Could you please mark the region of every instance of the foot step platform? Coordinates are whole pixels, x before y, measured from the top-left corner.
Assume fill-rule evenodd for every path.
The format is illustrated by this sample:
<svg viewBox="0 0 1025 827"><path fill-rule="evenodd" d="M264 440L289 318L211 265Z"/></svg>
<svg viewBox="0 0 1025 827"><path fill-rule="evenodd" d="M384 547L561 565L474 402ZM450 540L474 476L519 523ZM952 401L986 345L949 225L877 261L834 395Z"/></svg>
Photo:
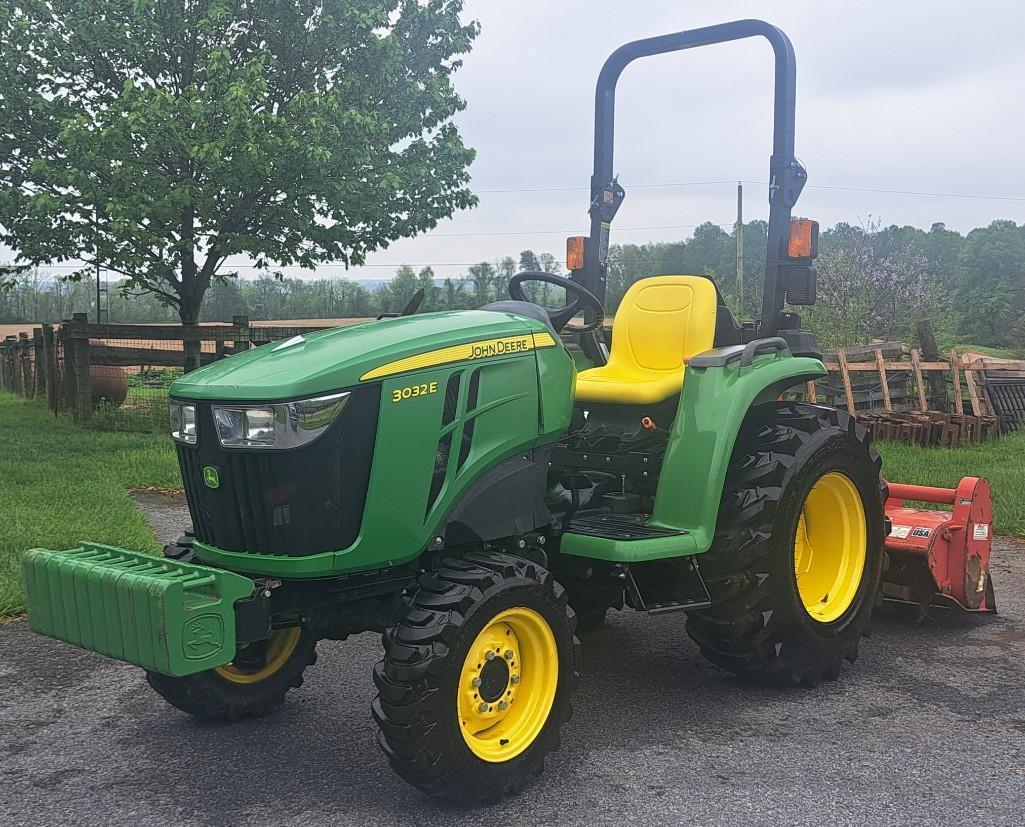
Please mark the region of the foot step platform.
<svg viewBox="0 0 1025 827"><path fill-rule="evenodd" d="M649 515L641 514L601 514L571 519L567 531L581 535L627 541L671 537L685 535L689 532L655 526L648 523Z"/></svg>

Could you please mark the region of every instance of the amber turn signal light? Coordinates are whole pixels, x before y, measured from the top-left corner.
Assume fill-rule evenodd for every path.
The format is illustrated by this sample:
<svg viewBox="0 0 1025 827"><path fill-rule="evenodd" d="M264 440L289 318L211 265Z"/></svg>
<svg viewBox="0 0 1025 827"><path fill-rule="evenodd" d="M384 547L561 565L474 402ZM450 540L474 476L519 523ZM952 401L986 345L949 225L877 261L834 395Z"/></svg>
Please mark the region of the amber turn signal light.
<svg viewBox="0 0 1025 827"><path fill-rule="evenodd" d="M566 266L570 271L582 270L584 266L585 237L581 236L567 238L566 257Z"/></svg>
<svg viewBox="0 0 1025 827"><path fill-rule="evenodd" d="M806 219L791 220L788 243L788 257L792 259L812 259L817 257L819 228L818 222Z"/></svg>

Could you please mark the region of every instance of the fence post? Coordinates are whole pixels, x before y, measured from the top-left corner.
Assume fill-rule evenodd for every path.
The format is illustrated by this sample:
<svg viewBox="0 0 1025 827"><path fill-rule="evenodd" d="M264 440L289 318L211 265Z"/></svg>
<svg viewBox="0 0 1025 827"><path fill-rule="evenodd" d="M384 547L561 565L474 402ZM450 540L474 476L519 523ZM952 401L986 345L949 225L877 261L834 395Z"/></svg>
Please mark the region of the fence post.
<svg viewBox="0 0 1025 827"><path fill-rule="evenodd" d="M42 329L42 339L43 359L45 366L45 389L48 409L55 414L59 411L59 400L57 380L56 354L54 329L52 324L43 324Z"/></svg>
<svg viewBox="0 0 1025 827"><path fill-rule="evenodd" d="M949 353L954 399L955 413L959 415L964 415L963 400L961 381L960 365L955 348L951 348Z"/></svg>
<svg viewBox="0 0 1025 827"><path fill-rule="evenodd" d="M2 343L0 343L0 388L6 391L10 389L9 370L8 363L9 337L5 337Z"/></svg>
<svg viewBox="0 0 1025 827"><path fill-rule="evenodd" d="M914 379L917 390L919 403L920 411L924 412L928 410L923 375L920 365L920 355L918 349L912 349L911 353Z"/></svg>
<svg viewBox="0 0 1025 827"><path fill-rule="evenodd" d="M92 410L92 400L90 366L90 346L88 338L81 338L77 337L73 339L76 394L76 419L81 422L87 422L91 418Z"/></svg>
<svg viewBox="0 0 1025 827"><path fill-rule="evenodd" d="M87 422L91 417L92 410L89 341L79 327L88 323L86 314L76 313L68 330L68 335L65 340L65 358L66 366L69 352L71 356L71 364L67 371L71 379L71 392L70 399L74 407L75 420L79 422Z"/></svg>
<svg viewBox="0 0 1025 827"><path fill-rule="evenodd" d="M250 335L248 331L249 325L249 319L248 315L234 315L232 321L233 326L240 328L244 328L246 332L245 338L237 338L233 343L233 349L236 354L246 350L250 347Z"/></svg>
<svg viewBox="0 0 1025 827"><path fill-rule="evenodd" d="M892 404L886 371L885 362L881 349L876 348L874 352L875 357L875 361L879 375L884 402L884 410L888 411L892 411Z"/></svg>
<svg viewBox="0 0 1025 827"><path fill-rule="evenodd" d="M43 358L42 329L37 327L32 329L32 362L34 371L33 380L33 398L43 398L45 391L45 363Z"/></svg>
<svg viewBox="0 0 1025 827"><path fill-rule="evenodd" d="M62 380L58 388L59 406L65 409L74 409L75 401L75 391L74 354L73 340L71 334L73 327L72 323L65 322L57 333L63 362Z"/></svg>
<svg viewBox="0 0 1025 827"><path fill-rule="evenodd" d="M5 339L7 346L6 356L7 370L8 390L12 393L16 394L20 393L20 365L18 359L18 340L16 336L9 336Z"/></svg>
<svg viewBox="0 0 1025 827"><path fill-rule="evenodd" d="M28 399L32 399L34 394L34 382L32 372L31 349L31 344L28 332L21 332L19 335L19 350L22 392L23 396Z"/></svg>
<svg viewBox="0 0 1025 827"><path fill-rule="evenodd" d="M965 377L974 416L979 416L992 415L993 412L986 407L979 394L979 390L974 372L970 367L966 367L965 371ZM961 358L966 364L970 363L970 357L966 354Z"/></svg>
<svg viewBox="0 0 1025 827"><path fill-rule="evenodd" d="M9 364L8 368L10 385L10 391L17 395L23 394L22 385L22 375L20 353L20 338L11 335L8 339L8 356Z"/></svg>
<svg viewBox="0 0 1025 827"><path fill-rule="evenodd" d="M846 350L842 347L838 347L837 352L841 371L841 375L848 412L852 417L856 417L856 410L846 356Z"/></svg>

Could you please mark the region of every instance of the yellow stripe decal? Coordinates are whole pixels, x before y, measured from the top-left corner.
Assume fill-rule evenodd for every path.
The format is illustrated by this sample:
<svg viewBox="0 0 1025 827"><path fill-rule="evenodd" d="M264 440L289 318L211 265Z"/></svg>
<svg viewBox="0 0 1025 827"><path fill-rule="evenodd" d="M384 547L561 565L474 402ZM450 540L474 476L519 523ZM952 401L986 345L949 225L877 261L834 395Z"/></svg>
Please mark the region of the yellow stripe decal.
<svg viewBox="0 0 1025 827"><path fill-rule="evenodd" d="M361 376L361 382L397 374L461 361L513 355L540 348L555 347L556 341L550 333L539 333L483 340L434 350L381 365Z"/></svg>

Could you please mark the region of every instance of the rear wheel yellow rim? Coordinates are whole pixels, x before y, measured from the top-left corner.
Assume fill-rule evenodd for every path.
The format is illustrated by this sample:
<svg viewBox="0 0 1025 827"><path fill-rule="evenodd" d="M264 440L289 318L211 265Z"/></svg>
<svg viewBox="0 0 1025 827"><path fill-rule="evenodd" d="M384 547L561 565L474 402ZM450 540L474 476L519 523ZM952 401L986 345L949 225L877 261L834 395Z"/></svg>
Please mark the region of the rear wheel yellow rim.
<svg viewBox="0 0 1025 827"><path fill-rule="evenodd" d="M258 669L252 670L237 667L233 663L215 670L224 679L232 683L246 685L255 684L265 680L280 670L296 649L302 634L302 629L298 627L289 627L273 631L268 643L264 666Z"/></svg>
<svg viewBox="0 0 1025 827"><path fill-rule="evenodd" d="M834 622L844 614L855 601L863 578L867 555L867 530L864 506L857 488L849 477L839 472L830 472L823 475L812 487L803 505L794 540L794 560L797 585L803 606L812 619L822 623Z"/></svg>
<svg viewBox="0 0 1025 827"><path fill-rule="evenodd" d="M482 760L494 763L508 761L526 750L536 739L545 725L553 704L558 683L558 651L554 635L546 620L531 608L509 608L495 616L476 637L466 656L459 678L457 712L461 733L469 749Z"/></svg>

